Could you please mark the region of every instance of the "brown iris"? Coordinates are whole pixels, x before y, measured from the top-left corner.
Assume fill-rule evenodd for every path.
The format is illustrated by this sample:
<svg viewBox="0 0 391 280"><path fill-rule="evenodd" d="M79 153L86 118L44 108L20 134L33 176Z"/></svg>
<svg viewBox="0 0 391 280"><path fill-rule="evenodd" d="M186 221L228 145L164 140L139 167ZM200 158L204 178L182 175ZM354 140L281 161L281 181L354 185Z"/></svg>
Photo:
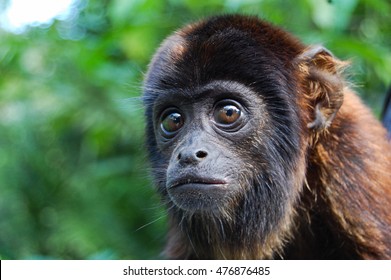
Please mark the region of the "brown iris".
<svg viewBox="0 0 391 280"><path fill-rule="evenodd" d="M214 119L216 123L224 125L229 125L234 123L239 119L241 115L241 111L237 106L230 104L221 104L216 107L214 114Z"/></svg>

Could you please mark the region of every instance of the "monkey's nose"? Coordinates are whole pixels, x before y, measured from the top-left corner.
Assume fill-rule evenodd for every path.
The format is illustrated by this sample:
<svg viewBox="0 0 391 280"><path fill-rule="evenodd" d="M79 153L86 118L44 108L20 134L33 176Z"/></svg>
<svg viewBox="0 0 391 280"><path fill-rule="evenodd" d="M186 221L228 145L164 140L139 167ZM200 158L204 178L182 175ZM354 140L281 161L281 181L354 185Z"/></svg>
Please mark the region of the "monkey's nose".
<svg viewBox="0 0 391 280"><path fill-rule="evenodd" d="M206 149L199 149L194 151L192 150L184 150L179 153L178 154L177 158L180 164L188 164L197 163L201 161L207 157L208 155L208 151L207 153Z"/></svg>

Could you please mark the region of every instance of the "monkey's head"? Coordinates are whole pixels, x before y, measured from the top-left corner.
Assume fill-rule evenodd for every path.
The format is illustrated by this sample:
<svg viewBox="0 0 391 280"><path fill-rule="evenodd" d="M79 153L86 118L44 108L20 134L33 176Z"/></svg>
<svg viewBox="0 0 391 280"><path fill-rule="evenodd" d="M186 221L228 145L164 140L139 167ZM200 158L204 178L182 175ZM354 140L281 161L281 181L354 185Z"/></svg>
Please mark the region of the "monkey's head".
<svg viewBox="0 0 391 280"><path fill-rule="evenodd" d="M181 29L165 40L153 58L145 80L144 91L147 124L146 137L155 183L167 206L171 219L172 226L178 230L176 239L189 238L193 246L211 246L202 250L217 252L216 256L241 254L239 246L255 244L269 244L262 249L265 257L270 257L276 252L286 236L295 212L293 206L298 199L305 179L306 165L306 156L311 130L323 129L331 120L343 99L334 101L336 109L316 105L325 103L321 97L308 97L304 91L309 87L317 86L309 82L314 75L321 75L326 63L321 59L332 56L322 48L308 50L297 40L285 32L254 17L225 16L212 18ZM224 244L238 244L237 251L227 253ZM200 250L194 253L199 257L203 256ZM191 255L183 249L183 257Z"/></svg>

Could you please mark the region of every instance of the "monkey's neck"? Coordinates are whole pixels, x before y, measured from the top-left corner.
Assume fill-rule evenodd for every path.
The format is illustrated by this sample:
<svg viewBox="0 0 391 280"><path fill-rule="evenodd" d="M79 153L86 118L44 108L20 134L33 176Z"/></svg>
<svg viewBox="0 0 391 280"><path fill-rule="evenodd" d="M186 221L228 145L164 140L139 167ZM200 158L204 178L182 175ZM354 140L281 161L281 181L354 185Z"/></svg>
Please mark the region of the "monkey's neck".
<svg viewBox="0 0 391 280"><path fill-rule="evenodd" d="M281 227L276 226L276 231L266 237L261 234L261 230L257 230L256 226L249 224L244 224L243 219L233 222L226 222L216 217L211 217L199 216L194 215L190 218L182 218L179 223L178 217L171 216L170 227L168 235L169 239L164 253L168 258L175 259L271 259L280 253L284 240L280 237L287 236L282 234L290 230L290 221L281 221Z"/></svg>
<svg viewBox="0 0 391 280"><path fill-rule="evenodd" d="M174 231L171 229L167 246L164 254L171 259L268 259L273 254L273 250L269 247L266 251L266 247L257 242L253 244L245 244L241 242L235 243L231 242L239 237L234 238L227 236L227 240L198 240L196 241L192 240L195 236L190 236L178 229Z"/></svg>

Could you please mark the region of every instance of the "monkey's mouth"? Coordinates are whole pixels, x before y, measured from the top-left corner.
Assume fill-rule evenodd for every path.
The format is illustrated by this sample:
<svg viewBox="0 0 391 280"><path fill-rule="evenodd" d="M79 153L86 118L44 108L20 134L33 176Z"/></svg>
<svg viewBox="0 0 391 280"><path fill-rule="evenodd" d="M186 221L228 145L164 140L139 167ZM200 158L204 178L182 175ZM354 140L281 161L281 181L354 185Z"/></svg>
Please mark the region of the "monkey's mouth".
<svg viewBox="0 0 391 280"><path fill-rule="evenodd" d="M184 187L188 186L189 187L192 185L200 185L200 187L205 187L217 185L222 186L227 184L225 180L220 179L206 178L197 178L188 177L184 178L178 179L168 184L168 189L180 187Z"/></svg>
<svg viewBox="0 0 391 280"><path fill-rule="evenodd" d="M188 177L172 181L170 184L168 181L167 188L168 194L175 205L184 210L193 211L204 211L217 209L224 199L228 189L228 182L222 179L210 178L194 178Z"/></svg>

